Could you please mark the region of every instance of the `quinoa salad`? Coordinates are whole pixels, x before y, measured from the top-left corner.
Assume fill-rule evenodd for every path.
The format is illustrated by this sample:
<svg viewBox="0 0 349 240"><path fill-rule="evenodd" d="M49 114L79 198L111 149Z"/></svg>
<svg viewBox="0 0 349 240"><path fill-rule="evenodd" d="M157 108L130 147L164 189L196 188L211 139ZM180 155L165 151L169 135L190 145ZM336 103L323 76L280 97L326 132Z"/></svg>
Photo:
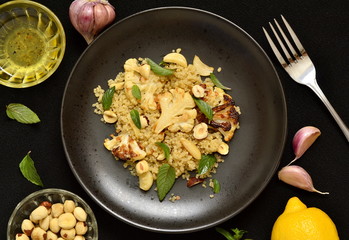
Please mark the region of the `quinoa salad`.
<svg viewBox="0 0 349 240"><path fill-rule="evenodd" d="M216 76L221 70L207 65L198 56L194 56L190 64L179 48L165 55L159 64L148 58L130 58L123 64L124 71L117 74L115 78L107 81L108 85L107 90L98 85L94 90L97 101L92 105L96 114L101 115L102 123L115 125L115 132L111 133L109 138L105 139L103 144L116 160L120 161L126 169L139 180L139 186L144 192L153 188L158 192L159 200L163 200L172 187L177 178L186 179L188 188L208 180L215 193L219 193L219 182L211 177L217 171L218 165L224 161L224 156L230 152L228 142L232 140L235 132L239 127L240 108L236 106L232 96L226 92L232 92L230 88L222 85ZM178 200L180 196L173 196Z"/></svg>

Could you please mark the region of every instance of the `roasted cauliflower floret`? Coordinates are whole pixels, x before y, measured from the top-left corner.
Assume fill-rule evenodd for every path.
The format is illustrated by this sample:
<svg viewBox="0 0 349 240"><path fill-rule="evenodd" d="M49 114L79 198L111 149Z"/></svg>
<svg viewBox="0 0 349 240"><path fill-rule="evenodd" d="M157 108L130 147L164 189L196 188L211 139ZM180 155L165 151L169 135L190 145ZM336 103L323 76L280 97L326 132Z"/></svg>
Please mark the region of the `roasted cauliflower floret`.
<svg viewBox="0 0 349 240"><path fill-rule="evenodd" d="M158 96L161 112L160 118L156 122L153 127L153 131L158 134L163 130L168 127L173 130L180 130L189 131L193 128L194 124L194 120L197 113L195 108L195 103L191 95L187 92L180 88L176 88L162 94Z"/></svg>
<svg viewBox="0 0 349 240"><path fill-rule="evenodd" d="M182 115L175 118L172 125L168 126L168 130L172 132L176 132L180 131L185 132L190 132L193 128L195 123L195 119L197 115L197 111L195 109L191 109L184 112Z"/></svg>
<svg viewBox="0 0 349 240"><path fill-rule="evenodd" d="M213 118L211 122L210 121L210 126L216 129L220 132L221 132L224 137L225 142L226 141L230 141L232 138L236 129L239 127L239 112L238 112L234 102L230 96L226 94L224 94L224 104L217 106L212 109L213 111Z"/></svg>
<svg viewBox="0 0 349 240"><path fill-rule="evenodd" d="M136 104L137 102L133 95L132 94L132 86L136 84L140 84L140 76L135 70L135 69L139 68L137 59L131 58L126 61L124 65L125 75L125 80L124 89L127 97L132 103Z"/></svg>
<svg viewBox="0 0 349 240"><path fill-rule="evenodd" d="M155 100L156 93L159 88L162 88L162 84L158 82L152 82L149 80L145 83L143 83L139 85L141 92L142 95L140 107L144 110L148 111L149 110L156 110L157 108L157 104Z"/></svg>
<svg viewBox="0 0 349 240"><path fill-rule="evenodd" d="M137 100L132 93L132 89L133 85L137 85L141 92L141 96L140 105L142 109L146 110L156 110L157 105L154 99L158 90L162 88L162 84L159 82L155 82L151 80L150 75L151 74L150 67L148 64L139 65L138 60L133 58L134 59L129 59L125 62L124 66L125 72L125 82L124 86L125 92L127 97L132 103L137 104Z"/></svg>
<svg viewBox="0 0 349 240"><path fill-rule="evenodd" d="M142 150L138 144L132 137L127 134L123 134L117 136L110 140L111 139L106 139L104 144L107 149L112 151L113 155L119 159L124 160L130 160L134 161L143 159L146 155L146 152Z"/></svg>

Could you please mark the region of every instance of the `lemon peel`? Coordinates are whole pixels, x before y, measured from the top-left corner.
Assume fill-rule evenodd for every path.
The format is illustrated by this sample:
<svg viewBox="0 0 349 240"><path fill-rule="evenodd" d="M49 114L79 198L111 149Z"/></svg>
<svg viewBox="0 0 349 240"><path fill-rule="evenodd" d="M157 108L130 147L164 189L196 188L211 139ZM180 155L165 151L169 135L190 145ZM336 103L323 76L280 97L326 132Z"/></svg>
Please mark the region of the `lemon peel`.
<svg viewBox="0 0 349 240"><path fill-rule="evenodd" d="M308 208L298 197L293 197L288 200L284 212L279 216L275 222L273 227L271 236L271 240L339 240L337 229L333 221L325 212L318 208L312 207Z"/></svg>

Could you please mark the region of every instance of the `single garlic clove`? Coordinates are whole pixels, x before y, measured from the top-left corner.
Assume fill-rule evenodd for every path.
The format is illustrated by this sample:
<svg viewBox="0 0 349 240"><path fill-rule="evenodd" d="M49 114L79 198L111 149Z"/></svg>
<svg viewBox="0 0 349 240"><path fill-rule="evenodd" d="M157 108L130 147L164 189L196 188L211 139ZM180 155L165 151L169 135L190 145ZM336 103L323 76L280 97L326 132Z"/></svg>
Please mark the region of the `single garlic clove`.
<svg viewBox="0 0 349 240"><path fill-rule="evenodd" d="M321 192L317 190L314 188L312 179L308 173L302 167L295 165L291 165L293 166L287 166L282 168L278 173L278 178L282 181L288 184L301 189L311 192L316 192L322 194L330 194L327 192Z"/></svg>
<svg viewBox="0 0 349 240"><path fill-rule="evenodd" d="M306 126L297 131L295 135L294 136L293 141L292 143L295 156L295 157L288 165L292 164L295 161L301 157L305 152L315 141L321 134L320 130L318 128L311 126Z"/></svg>
<svg viewBox="0 0 349 240"><path fill-rule="evenodd" d="M93 33L94 25L94 5L92 4L86 4L82 5L77 17L77 24L78 28L77 29L82 36L84 37L88 44L91 43L94 37L94 31Z"/></svg>
<svg viewBox="0 0 349 240"><path fill-rule="evenodd" d="M183 67L187 67L187 61L185 57L181 54L176 52L171 52L173 53L170 53L163 57L163 61L166 62L175 63Z"/></svg>
<svg viewBox="0 0 349 240"><path fill-rule="evenodd" d="M107 10L105 5L100 4L96 4L94 7L94 15L95 25L93 30L93 34L96 35L107 25L110 23L109 20L109 11Z"/></svg>

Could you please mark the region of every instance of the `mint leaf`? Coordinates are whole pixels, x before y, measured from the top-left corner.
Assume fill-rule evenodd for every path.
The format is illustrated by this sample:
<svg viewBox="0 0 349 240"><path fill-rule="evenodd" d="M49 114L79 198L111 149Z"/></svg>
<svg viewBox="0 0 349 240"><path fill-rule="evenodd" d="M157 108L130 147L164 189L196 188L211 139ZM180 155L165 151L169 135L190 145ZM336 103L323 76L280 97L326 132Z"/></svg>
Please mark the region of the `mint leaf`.
<svg viewBox="0 0 349 240"><path fill-rule="evenodd" d="M231 90L231 88L224 86L213 73L210 73L210 78L214 85L224 90Z"/></svg>
<svg viewBox="0 0 349 240"><path fill-rule="evenodd" d="M137 110L134 109L130 111L131 118L133 122L139 130L140 128L141 130L141 125L139 113Z"/></svg>
<svg viewBox="0 0 349 240"><path fill-rule="evenodd" d="M158 75L165 76L171 75L173 74L173 70L164 68L159 65L150 59L148 58L146 58L147 63L149 64L151 69L154 73Z"/></svg>
<svg viewBox="0 0 349 240"><path fill-rule="evenodd" d="M40 122L40 120L36 113L34 112L29 108L22 104L16 103L12 103L6 106L6 113L9 118L17 121L24 124L31 124Z"/></svg>
<svg viewBox="0 0 349 240"><path fill-rule="evenodd" d="M214 119L213 118L213 111L211 107L204 101L201 99L194 97L193 98L195 103L202 113L210 120Z"/></svg>
<svg viewBox="0 0 349 240"><path fill-rule="evenodd" d="M132 88L132 94L137 100L141 100L141 92L138 86L139 85L133 85Z"/></svg>
<svg viewBox="0 0 349 240"><path fill-rule="evenodd" d="M167 161L169 160L170 156L170 148L164 143L160 142L156 142L156 143L164 152L165 157Z"/></svg>
<svg viewBox="0 0 349 240"><path fill-rule="evenodd" d="M112 103L113 96L115 92L115 87L113 86L114 87L110 88L104 92L102 99L102 106L104 110L108 110L110 107Z"/></svg>
<svg viewBox="0 0 349 240"><path fill-rule="evenodd" d="M157 185L157 189L159 200L162 201L170 190L174 184L175 180L175 170L171 165L167 164L163 164L159 169L157 179L156 181Z"/></svg>
<svg viewBox="0 0 349 240"><path fill-rule="evenodd" d="M219 181L217 179L213 179L213 192L216 194L220 192L221 187Z"/></svg>
<svg viewBox="0 0 349 240"><path fill-rule="evenodd" d="M26 179L36 185L43 187L43 184L39 175L38 174L36 169L34 165L34 161L31 158L29 154L31 153L29 151L28 153L23 159L20 163L19 166L21 172Z"/></svg>
<svg viewBox="0 0 349 240"><path fill-rule="evenodd" d="M211 170L211 169L216 162L217 160L215 156L213 155L203 155L199 162L198 170L198 174L200 174L201 175L206 173Z"/></svg>

